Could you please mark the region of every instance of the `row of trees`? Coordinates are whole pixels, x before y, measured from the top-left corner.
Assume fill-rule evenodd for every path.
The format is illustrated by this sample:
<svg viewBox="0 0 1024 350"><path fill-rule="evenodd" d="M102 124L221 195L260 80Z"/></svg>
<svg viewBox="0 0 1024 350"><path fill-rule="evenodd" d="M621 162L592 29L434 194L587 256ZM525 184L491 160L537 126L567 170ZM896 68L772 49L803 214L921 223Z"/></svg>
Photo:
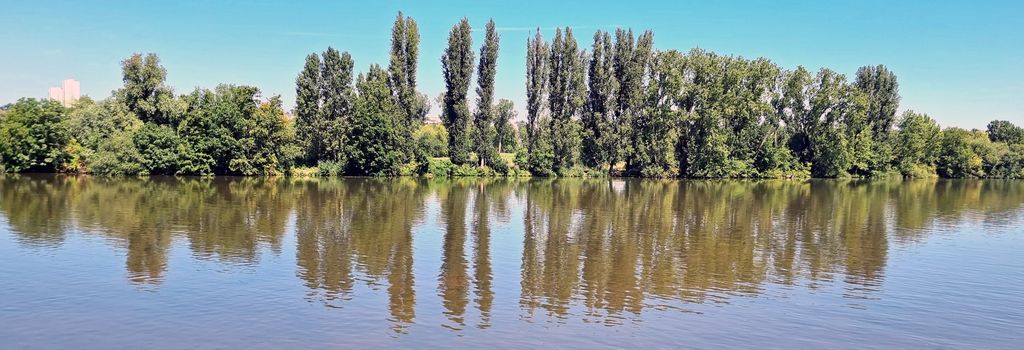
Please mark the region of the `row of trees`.
<svg viewBox="0 0 1024 350"><path fill-rule="evenodd" d="M198 89L187 95L176 96L165 84L166 72L156 55L135 54L122 62L124 86L100 102L85 97L69 109L49 100L22 99L6 108L0 120L0 159L5 172L86 172L110 175L182 174L199 175L224 174L250 175L266 175L279 173L291 167L298 150L294 143L294 129L285 117L280 97L261 100L259 89L251 86L221 85L212 90Z"/></svg>
<svg viewBox="0 0 1024 350"><path fill-rule="evenodd" d="M595 33L590 53L579 51L572 29L557 30L551 43L546 42L539 31L527 43L527 131L526 164L533 174L579 173L572 169L605 167L632 176L705 178L814 176L822 177L903 175L917 177L940 175L946 177L1022 177L1022 144L1016 139L999 135L1016 133L1022 129L1004 121L992 122L987 133L951 128L944 131L927 115L908 111L897 117L899 98L897 77L883 65L860 67L853 82L826 67L814 74L802 67L786 71L765 58L752 60L694 49L688 52L654 50L652 31L636 35L630 30Z"/></svg>
<svg viewBox="0 0 1024 350"><path fill-rule="evenodd" d="M493 21L487 23L478 56L472 42L472 27L465 17L451 29L441 62L446 91L437 100L443 125L424 124L429 99L416 89L420 34L415 21L399 12L393 26L389 66L373 65L357 76L351 54L331 48L309 55L296 80L295 119L286 118L278 96L263 100L257 87L226 85L178 96L165 84L166 72L155 55L135 55L122 62L124 86L102 102L86 99L67 110L54 102L25 99L6 107L0 120L0 162L6 171L63 171L118 175L151 174L219 174L260 175L285 173L297 166L313 167L329 175L517 174L524 170L539 176L572 176L606 174L651 177L723 178L930 176L957 177L1024 177L1024 130L1006 121L993 121L985 132L941 127L927 115L909 111L897 116L900 98L895 74L882 65L861 67L852 81L827 67L813 73L802 67L787 71L769 60L724 56L701 49L655 51L652 31L635 34L630 30L596 31L589 51L580 47L571 28L557 29L550 43L538 31L526 40L526 119L514 128L515 109L510 100L496 100L494 90L500 39ZM471 84L476 86L474 103L469 103Z"/></svg>
<svg viewBox="0 0 1024 350"><path fill-rule="evenodd" d="M445 93L439 98L443 128L422 123L429 108L426 96L416 90L419 36L416 21L399 13L393 25L390 61L387 71L375 65L358 77L354 91L352 87L353 65L350 55L329 47L323 54L310 54L296 81L296 129L298 133L298 143L303 150L302 164L322 169L333 169L332 173L355 175L395 175L430 171L431 158L447 158L452 165L487 167L503 174L509 171L509 163L498 155L504 146L517 144L512 121L515 115L511 100L494 101L494 88L500 39L492 20L487 24L484 43L479 50L479 64L475 63L470 24L465 18L451 30L448 46L441 59L446 88ZM477 73L475 110L471 110L468 99L474 68Z"/></svg>

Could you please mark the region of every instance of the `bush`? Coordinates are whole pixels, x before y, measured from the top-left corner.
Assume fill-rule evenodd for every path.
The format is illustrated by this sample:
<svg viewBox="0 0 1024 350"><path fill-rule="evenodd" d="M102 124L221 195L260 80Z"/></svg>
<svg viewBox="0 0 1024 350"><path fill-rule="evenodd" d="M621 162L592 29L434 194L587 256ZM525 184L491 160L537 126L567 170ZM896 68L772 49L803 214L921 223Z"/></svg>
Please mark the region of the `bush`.
<svg viewBox="0 0 1024 350"><path fill-rule="evenodd" d="M310 177L319 176L320 170L316 167L294 167L289 170L288 175L294 177Z"/></svg>
<svg viewBox="0 0 1024 350"><path fill-rule="evenodd" d="M934 165L915 164L906 169L904 174L907 178L920 179L930 178L934 178L938 176L936 168Z"/></svg>
<svg viewBox="0 0 1024 350"><path fill-rule="evenodd" d="M447 156L448 148L448 133L442 124L423 124L415 131L413 136L415 140L418 150L430 157L443 157Z"/></svg>
<svg viewBox="0 0 1024 350"><path fill-rule="evenodd" d="M600 169L594 168L590 168L582 166L574 166L557 175L560 177L575 178L596 178L609 176L606 172Z"/></svg>
<svg viewBox="0 0 1024 350"><path fill-rule="evenodd" d="M345 167L344 162L334 161L319 161L316 168L316 176L324 176L331 177L344 175L343 174Z"/></svg>
<svg viewBox="0 0 1024 350"><path fill-rule="evenodd" d="M450 177L452 174L452 169L456 166L447 158L432 158L428 160L428 164L427 171L425 175L429 176L442 177Z"/></svg>
<svg viewBox="0 0 1024 350"><path fill-rule="evenodd" d="M462 164L453 168L451 174L452 177L471 177L480 176L480 168L472 166L466 164Z"/></svg>

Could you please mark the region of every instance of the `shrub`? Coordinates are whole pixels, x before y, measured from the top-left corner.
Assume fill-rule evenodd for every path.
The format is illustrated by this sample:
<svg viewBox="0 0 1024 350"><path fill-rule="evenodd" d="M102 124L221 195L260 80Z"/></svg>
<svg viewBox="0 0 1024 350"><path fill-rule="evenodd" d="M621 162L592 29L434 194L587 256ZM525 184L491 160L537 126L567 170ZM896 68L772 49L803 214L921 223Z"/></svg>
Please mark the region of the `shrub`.
<svg viewBox="0 0 1024 350"><path fill-rule="evenodd" d="M444 177L448 177L452 175L452 169L454 168L454 164L447 158L432 158L428 160L428 164L427 171L425 175L429 176Z"/></svg>
<svg viewBox="0 0 1024 350"><path fill-rule="evenodd" d="M336 161L319 161L316 168L315 167L317 176L327 176L331 177L344 175L343 174L345 167L344 162Z"/></svg>

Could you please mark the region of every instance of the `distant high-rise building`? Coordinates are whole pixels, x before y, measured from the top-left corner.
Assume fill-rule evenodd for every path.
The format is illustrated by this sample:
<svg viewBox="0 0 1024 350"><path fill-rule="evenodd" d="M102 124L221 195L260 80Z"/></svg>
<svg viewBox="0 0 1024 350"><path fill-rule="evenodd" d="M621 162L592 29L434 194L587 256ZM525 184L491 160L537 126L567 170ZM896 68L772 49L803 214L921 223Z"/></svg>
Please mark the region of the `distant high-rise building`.
<svg viewBox="0 0 1024 350"><path fill-rule="evenodd" d="M68 106L74 103L80 98L80 82L73 79L67 79L62 81L60 87L50 87L48 95L49 99L59 102L64 106Z"/></svg>
<svg viewBox="0 0 1024 350"><path fill-rule="evenodd" d="M49 89L49 93L48 95L49 99L56 101L62 101L63 99L63 92L62 88L58 87L50 87Z"/></svg>

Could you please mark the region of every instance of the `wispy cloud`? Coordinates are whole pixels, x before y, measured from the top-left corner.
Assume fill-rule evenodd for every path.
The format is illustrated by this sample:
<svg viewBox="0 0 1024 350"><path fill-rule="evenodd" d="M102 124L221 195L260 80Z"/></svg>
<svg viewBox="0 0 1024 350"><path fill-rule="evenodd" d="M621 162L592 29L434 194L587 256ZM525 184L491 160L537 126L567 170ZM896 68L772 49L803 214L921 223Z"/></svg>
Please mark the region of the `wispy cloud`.
<svg viewBox="0 0 1024 350"><path fill-rule="evenodd" d="M590 29L613 28L626 27L618 24L606 24L604 25L581 25L559 26L551 26L545 27L541 26L537 27L495 27L496 31L501 32L513 32L532 31L539 29L543 31L552 30L559 28L569 27L575 30Z"/></svg>
<svg viewBox="0 0 1024 350"><path fill-rule="evenodd" d="M317 37L339 37L343 35L335 33L319 32L311 32L293 31L291 32L285 32L282 34L289 36Z"/></svg>

